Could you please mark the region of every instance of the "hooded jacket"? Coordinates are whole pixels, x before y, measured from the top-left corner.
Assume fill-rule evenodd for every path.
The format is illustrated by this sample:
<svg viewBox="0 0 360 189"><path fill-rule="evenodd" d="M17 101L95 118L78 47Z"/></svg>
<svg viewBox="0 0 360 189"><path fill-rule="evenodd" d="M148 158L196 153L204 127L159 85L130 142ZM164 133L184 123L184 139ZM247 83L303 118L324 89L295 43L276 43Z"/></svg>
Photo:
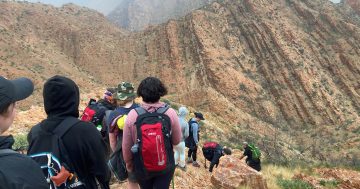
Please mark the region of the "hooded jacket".
<svg viewBox="0 0 360 189"><path fill-rule="evenodd" d="M109 188L110 173L106 164L106 146L100 134L94 125L88 122L79 121L79 122L71 127L67 133L63 136L62 140L74 167L75 171L78 175L81 181L85 183L87 189L97 189L96 180L98 180L103 189ZM72 117L79 118L79 113L78 109L79 105L79 90L77 85L71 80L65 77L59 76L54 76L47 81L44 85L43 95L45 112L47 113L48 117L35 127L40 127L47 132L51 132L67 117ZM31 149L33 127L28 136L28 140Z"/></svg>
<svg viewBox="0 0 360 189"><path fill-rule="evenodd" d="M182 133L182 137L181 141L183 142L189 135L189 126L187 121L186 120L186 116L188 115L188 111L186 107L180 107L179 110L179 120Z"/></svg>
<svg viewBox="0 0 360 189"><path fill-rule="evenodd" d="M0 189L48 189L48 186L45 180L45 178L40 168L37 163L30 158L24 155L14 152L12 153L0 153ZM14 140L12 136L0 136L0 150L7 149L11 149L13 144L14 144Z"/></svg>

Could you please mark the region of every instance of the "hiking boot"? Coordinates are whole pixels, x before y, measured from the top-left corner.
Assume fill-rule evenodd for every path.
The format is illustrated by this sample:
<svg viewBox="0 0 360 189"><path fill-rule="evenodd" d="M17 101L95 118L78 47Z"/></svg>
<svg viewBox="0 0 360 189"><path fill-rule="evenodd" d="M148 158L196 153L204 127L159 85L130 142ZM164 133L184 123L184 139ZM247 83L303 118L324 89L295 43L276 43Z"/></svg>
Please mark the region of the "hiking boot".
<svg viewBox="0 0 360 189"><path fill-rule="evenodd" d="M200 165L195 161L191 164L195 167L200 167Z"/></svg>
<svg viewBox="0 0 360 189"><path fill-rule="evenodd" d="M190 163L194 163L193 162L192 158L188 158L187 161L188 165Z"/></svg>
<svg viewBox="0 0 360 189"><path fill-rule="evenodd" d="M181 167L183 166L178 166L178 168L185 172L186 172L186 164L185 166Z"/></svg>

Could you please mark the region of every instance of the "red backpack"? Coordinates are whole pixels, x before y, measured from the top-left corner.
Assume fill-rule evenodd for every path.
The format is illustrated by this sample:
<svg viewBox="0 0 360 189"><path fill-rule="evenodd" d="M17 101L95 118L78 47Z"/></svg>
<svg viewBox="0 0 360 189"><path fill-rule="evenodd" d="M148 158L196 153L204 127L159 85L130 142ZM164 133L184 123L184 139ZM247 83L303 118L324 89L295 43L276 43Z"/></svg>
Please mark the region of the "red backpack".
<svg viewBox="0 0 360 189"><path fill-rule="evenodd" d="M219 143L213 142L205 142L202 148L203 154L206 159L211 161L211 158L212 160L214 154L214 150L215 150L218 144Z"/></svg>
<svg viewBox="0 0 360 189"><path fill-rule="evenodd" d="M171 121L169 117L165 113L169 108L168 104L167 106L160 108L154 112L148 112L141 107L135 109L138 114L135 124L137 131L137 143L132 147L132 151L134 156L134 171L135 175L139 178L143 178L147 179L156 176L164 174L171 170L175 168L175 164L174 160L173 149L171 139Z"/></svg>
<svg viewBox="0 0 360 189"><path fill-rule="evenodd" d="M85 109L80 119L83 121L95 123L93 124L98 128L99 132L102 126L102 121L105 115L106 110L108 110L105 106L100 103L95 101L94 99L90 99L88 106Z"/></svg>

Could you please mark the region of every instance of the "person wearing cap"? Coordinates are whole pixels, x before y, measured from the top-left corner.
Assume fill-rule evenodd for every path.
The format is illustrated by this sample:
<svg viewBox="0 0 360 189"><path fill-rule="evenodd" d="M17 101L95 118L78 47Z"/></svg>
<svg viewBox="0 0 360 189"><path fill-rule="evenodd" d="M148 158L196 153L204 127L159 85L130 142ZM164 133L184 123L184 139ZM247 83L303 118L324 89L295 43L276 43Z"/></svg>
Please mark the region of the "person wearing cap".
<svg viewBox="0 0 360 189"><path fill-rule="evenodd" d="M62 140L64 146L66 150L72 165L74 165L74 171L78 176L80 181L85 184L86 189L97 189L99 184L102 189L109 189L110 174L106 162L106 145L102 138L100 133L92 123L83 121L80 121L75 124L63 135ZM41 145L41 143L33 143L36 139L35 132L33 137L33 132L40 130L51 133L68 117L79 118L79 111L80 95L78 87L74 81L66 77L57 75L50 78L45 82L43 90L44 108L47 115L47 118L32 128L28 135L29 151L40 147L35 145Z"/></svg>
<svg viewBox="0 0 360 189"><path fill-rule="evenodd" d="M205 168L207 168L206 165L206 160L208 160L212 163L210 163L209 172L212 172L214 166L218 167L219 161L222 156L227 155L231 155L232 153L231 149L226 146L222 146L219 144L215 142L206 142L208 143L204 143L202 150L205 158ZM207 145L208 144L210 145Z"/></svg>
<svg viewBox="0 0 360 189"><path fill-rule="evenodd" d="M255 161L252 157L252 151L248 143L248 142L244 141L246 142L243 142L243 146L244 152L242 156L241 155L240 160L244 158L246 155L246 159L245 161L247 164L248 165L254 169L258 171L261 171L261 163L260 159L256 160Z"/></svg>
<svg viewBox="0 0 360 189"><path fill-rule="evenodd" d="M185 139L185 144L189 149L188 154L188 158L187 163L193 163L191 164L195 167L200 167L199 163L195 160L197 160L197 151L199 140L199 123L201 120L205 120L202 113L198 112L194 112L194 117L189 120L189 137Z"/></svg>
<svg viewBox="0 0 360 189"><path fill-rule="evenodd" d="M139 85L137 91L137 95L142 98L142 102L140 106L148 112L156 112L159 108L163 108L167 106L167 103L160 102L160 97L167 95L167 89L163 83L157 78L153 77L148 77L143 79ZM123 142L122 146L123 150L123 156L126 163L126 168L131 175L134 170L133 155L131 149L136 142L137 136L135 123L138 116L138 114L134 108L129 113L125 122L125 126L123 132ZM154 176L150 178L137 178L139 184L142 189L164 189L169 188L171 180L173 176L175 169L175 165L172 169L164 173ZM178 145L181 140L181 130L180 125L177 114L175 110L170 107L164 114L168 116L171 122L171 139L172 145Z"/></svg>
<svg viewBox="0 0 360 189"><path fill-rule="evenodd" d="M30 158L11 150L14 143L15 142L13 136L1 136L12 124L16 114L16 102L26 98L32 94L34 87L32 81L27 78L21 78L13 80L9 80L1 76L0 77L0 147L0 188L19 189L44 189L48 188L45 178L38 164Z"/></svg>
<svg viewBox="0 0 360 189"><path fill-rule="evenodd" d="M136 95L133 84L129 82L121 82L118 86L112 97L114 99L116 106L115 110L111 112L108 119L109 123L109 131L110 147L114 153L122 153L122 148L123 129L125 125L125 121L128 113L133 109L140 106L134 102ZM129 175L128 180L129 181L128 186L129 189L135 189L139 188L136 178L132 175ZM120 155L119 158L123 158Z"/></svg>

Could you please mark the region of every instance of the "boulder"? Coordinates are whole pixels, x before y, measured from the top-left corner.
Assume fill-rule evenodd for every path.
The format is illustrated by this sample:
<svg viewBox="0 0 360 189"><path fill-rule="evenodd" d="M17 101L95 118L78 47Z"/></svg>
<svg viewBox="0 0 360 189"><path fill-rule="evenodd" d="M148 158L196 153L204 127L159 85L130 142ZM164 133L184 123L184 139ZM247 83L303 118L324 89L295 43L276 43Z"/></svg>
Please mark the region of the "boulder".
<svg viewBox="0 0 360 189"><path fill-rule="evenodd" d="M261 173L255 170L248 166L242 161L234 157L230 156L225 156L220 159L219 167L215 169L211 178L211 182L216 188L231 189L236 189L242 186L246 186L252 189L267 189L266 181L263 177Z"/></svg>

